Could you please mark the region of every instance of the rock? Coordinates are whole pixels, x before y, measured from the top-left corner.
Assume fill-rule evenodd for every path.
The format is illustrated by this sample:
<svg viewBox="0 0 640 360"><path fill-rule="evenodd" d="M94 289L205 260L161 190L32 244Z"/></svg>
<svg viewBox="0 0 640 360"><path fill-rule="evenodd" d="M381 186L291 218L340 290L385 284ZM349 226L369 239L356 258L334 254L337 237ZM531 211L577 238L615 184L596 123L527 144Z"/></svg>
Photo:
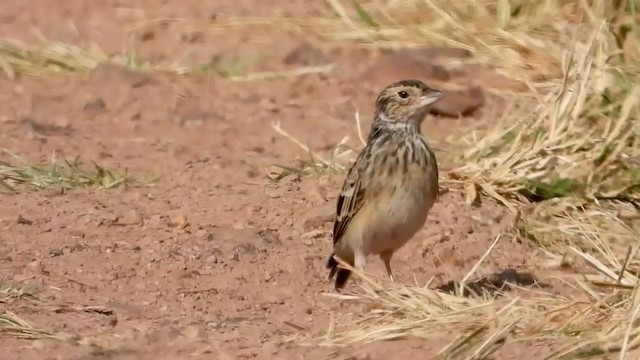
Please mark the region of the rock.
<svg viewBox="0 0 640 360"><path fill-rule="evenodd" d="M317 230L312 230L306 233L300 235L302 236L299 237L304 238L315 239L320 238L330 233L328 231L320 229Z"/></svg>
<svg viewBox="0 0 640 360"><path fill-rule="evenodd" d="M272 199L276 199L280 198L285 194L287 193L287 189L283 186L279 186L281 187L265 187L264 191L265 195Z"/></svg>
<svg viewBox="0 0 640 360"><path fill-rule="evenodd" d="M396 52L398 55L409 56L431 62L439 61L445 59L467 59L472 57L474 55L468 50L459 48L437 47L430 47L426 48L406 49Z"/></svg>
<svg viewBox="0 0 640 360"><path fill-rule="evenodd" d="M138 317L144 314L144 308L121 301L117 300L111 300L106 303L105 308L124 316L128 318L134 317Z"/></svg>
<svg viewBox="0 0 640 360"><path fill-rule="evenodd" d="M194 43L203 43L205 40L205 33L201 31L188 31L182 34L181 37L181 41L184 42L193 44Z"/></svg>
<svg viewBox="0 0 640 360"><path fill-rule="evenodd" d="M141 214L137 210L133 209L132 209L117 217L117 219L114 225L139 225L143 223L143 218Z"/></svg>
<svg viewBox="0 0 640 360"><path fill-rule="evenodd" d="M251 255L255 254L257 250L255 246L253 244L249 243L244 243L237 245L233 248L233 252L232 259L236 260L238 259L240 255Z"/></svg>
<svg viewBox="0 0 640 360"><path fill-rule="evenodd" d="M466 90L460 91L443 91L444 95L442 99L434 104L433 105L430 110L431 113L442 116L453 117L467 116L471 115L481 107L485 102L483 91L478 87L473 87Z"/></svg>
<svg viewBox="0 0 640 360"><path fill-rule="evenodd" d="M327 204L323 206L315 207L305 212L299 216L297 226L301 231L307 232L318 229L325 228L329 229L329 226L324 226L329 222L333 221L335 208L334 210L335 205L331 203L327 203Z"/></svg>
<svg viewBox="0 0 640 360"><path fill-rule="evenodd" d="M257 233L260 238L266 243L272 245L277 245L281 244L281 241L276 231L269 229L262 229L257 231Z"/></svg>
<svg viewBox="0 0 640 360"><path fill-rule="evenodd" d="M43 265L41 261L40 260L36 260L27 264L28 267L39 270L39 269L43 268Z"/></svg>
<svg viewBox="0 0 640 360"><path fill-rule="evenodd" d="M167 222L168 227L169 226L171 227L182 228L180 229L185 228L189 224L187 219L185 215L181 214L178 215L173 217Z"/></svg>
<svg viewBox="0 0 640 360"><path fill-rule="evenodd" d="M18 215L17 222L19 224L28 225L32 225L33 223L33 221L22 216L23 215Z"/></svg>
<svg viewBox="0 0 640 360"><path fill-rule="evenodd" d="M88 101L84 104L82 109L86 111L100 111L105 109L106 108L106 104L104 100L103 99L98 97L92 100Z"/></svg>
<svg viewBox="0 0 640 360"><path fill-rule="evenodd" d="M72 230L69 232L69 236L73 238L83 238L85 237L85 233L83 231L77 230Z"/></svg>
<svg viewBox="0 0 640 360"><path fill-rule="evenodd" d="M206 330L202 326L198 325L189 325L191 326L186 327L182 333L182 335L187 342L191 342L195 341L200 338L205 338L207 333Z"/></svg>
<svg viewBox="0 0 640 360"><path fill-rule="evenodd" d="M426 59L401 53L393 53L382 56L364 71L360 76L362 81L371 84L377 88L381 88L391 83L404 79L420 79L428 82L430 80L444 81L449 81L451 77L447 69L439 65L433 64Z"/></svg>
<svg viewBox="0 0 640 360"><path fill-rule="evenodd" d="M143 32L140 37L140 41L143 42L147 42L152 40L155 39L155 32L151 29L150 29Z"/></svg>
<svg viewBox="0 0 640 360"><path fill-rule="evenodd" d="M308 66L325 64L331 61L330 60L329 57L321 50L315 47L308 42L303 42L293 49L283 60L284 64L289 65L295 65Z"/></svg>
<svg viewBox="0 0 640 360"><path fill-rule="evenodd" d="M64 121L56 121L53 123L50 121L45 122L37 120L31 117L25 117L21 119L20 123L25 125L30 134L34 134L34 138L40 138L48 136L57 135L71 135L72 130L68 122Z"/></svg>
<svg viewBox="0 0 640 360"><path fill-rule="evenodd" d="M153 215L148 218L147 225L148 226L152 228L158 228L163 227L167 223L163 220L163 216L159 215Z"/></svg>
<svg viewBox="0 0 640 360"><path fill-rule="evenodd" d="M454 70L448 70L440 63L447 63L442 59L453 58L471 58L471 53L465 49L443 48L426 48L397 51L383 55L360 75L361 81L374 87L378 90L391 83L404 79L418 79L430 83L456 83L456 87L464 90L448 90L437 84L433 86L444 92L444 97L432 106L431 113L443 116L451 117L470 116L484 104L484 94L482 90L477 84L484 84L483 80L477 82L476 77L488 72L494 74L489 70L485 68L481 74L477 74L472 70L468 70L464 67Z"/></svg>
<svg viewBox="0 0 640 360"><path fill-rule="evenodd" d="M128 84L132 88L137 88L148 84L152 81L149 75L115 64L106 62L99 65L90 73L89 78L91 82L102 86L105 83L111 83L115 81L120 81Z"/></svg>
<svg viewBox="0 0 640 360"><path fill-rule="evenodd" d="M47 198L52 198L64 195L66 192L66 188L59 186L55 186L42 191L43 196Z"/></svg>
<svg viewBox="0 0 640 360"><path fill-rule="evenodd" d="M486 65L474 64L465 64L465 65L450 72L454 79L459 79L466 84L480 86L493 89L517 91L524 91L528 88L523 83L507 77L498 73Z"/></svg>
<svg viewBox="0 0 640 360"><path fill-rule="evenodd" d="M302 182L300 186L300 190L304 193L306 202L307 200L312 204L323 204L328 202L327 192L327 188L320 183L315 178L314 181L306 181Z"/></svg>
<svg viewBox="0 0 640 360"><path fill-rule="evenodd" d="M51 257L55 257L64 255L64 249L60 248L61 249L51 249L49 252L49 254Z"/></svg>
<svg viewBox="0 0 640 360"><path fill-rule="evenodd" d="M119 218L119 216L114 214L105 214L99 221L98 226L103 225L108 225L110 226L116 224Z"/></svg>

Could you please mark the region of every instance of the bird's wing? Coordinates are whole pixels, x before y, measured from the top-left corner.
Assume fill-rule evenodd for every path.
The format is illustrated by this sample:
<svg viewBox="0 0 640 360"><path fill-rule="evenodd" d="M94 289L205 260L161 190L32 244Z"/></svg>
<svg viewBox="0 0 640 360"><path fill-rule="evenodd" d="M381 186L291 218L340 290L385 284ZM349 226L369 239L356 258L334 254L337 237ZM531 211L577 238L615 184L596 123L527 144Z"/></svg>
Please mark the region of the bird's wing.
<svg viewBox="0 0 640 360"><path fill-rule="evenodd" d="M338 243L344 234L354 217L363 206L365 202L366 187L362 180L362 174L364 170L363 161L359 158L349 172L339 195L337 202L336 216L334 221L333 236L333 244Z"/></svg>

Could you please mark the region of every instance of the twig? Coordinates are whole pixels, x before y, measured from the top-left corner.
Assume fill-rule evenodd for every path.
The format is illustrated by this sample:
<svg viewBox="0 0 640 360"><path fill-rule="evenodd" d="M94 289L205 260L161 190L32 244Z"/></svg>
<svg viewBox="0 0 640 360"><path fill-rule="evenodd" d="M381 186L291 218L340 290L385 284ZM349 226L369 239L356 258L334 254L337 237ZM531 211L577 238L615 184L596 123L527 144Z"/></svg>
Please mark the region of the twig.
<svg viewBox="0 0 640 360"><path fill-rule="evenodd" d="M620 284L621 282L631 257L632 246L629 246L623 265L620 271L619 276L617 280L617 284Z"/></svg>
<svg viewBox="0 0 640 360"><path fill-rule="evenodd" d="M192 294L208 292L218 292L218 289L214 287L210 287L210 288L197 289L185 290L181 290L177 292L178 295L185 294Z"/></svg>

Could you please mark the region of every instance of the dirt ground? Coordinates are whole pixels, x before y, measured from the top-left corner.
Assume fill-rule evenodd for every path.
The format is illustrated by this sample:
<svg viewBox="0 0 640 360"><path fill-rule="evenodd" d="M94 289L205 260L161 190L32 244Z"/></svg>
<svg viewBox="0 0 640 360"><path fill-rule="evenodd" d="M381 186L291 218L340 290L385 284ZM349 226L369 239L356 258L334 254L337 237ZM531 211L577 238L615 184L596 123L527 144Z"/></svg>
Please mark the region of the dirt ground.
<svg viewBox="0 0 640 360"><path fill-rule="evenodd" d="M338 174L269 181L266 170L273 163L291 164L306 153L273 130L273 121L314 149L331 149L348 133L357 146L352 104L356 104L367 127L374 98L381 84L397 75L385 72L377 83L364 83L361 74L382 55L350 45L324 43L308 34L247 26L199 32L176 23L137 32L140 56L157 63L170 63L191 51L196 62L217 54L228 60L259 53L260 59L250 71L279 71L316 61L336 63L331 73L270 80L235 81L214 75L142 75L103 65L93 73L10 80L0 76L0 145L34 162L46 162L52 154L74 156L141 177L160 177L152 186L110 190L74 189L62 194L57 189L2 196L0 211L0 281L26 284L38 290L39 302L17 301L5 306L36 327L78 336L78 342L0 338L4 359L242 359L399 359L414 356L427 360L456 335L444 333L440 342L411 339L338 348L300 346L294 339L324 332L332 320L363 309L322 295L333 290L324 266L331 247L330 231L335 199L343 177ZM49 39L79 44L94 42L107 52L121 51L132 44L127 26L138 20L175 17L217 22L232 17L294 16L302 18L323 14L323 2L297 1L250 1L140 0L131 8L122 1L97 2L32 0L7 2L0 9L0 36L33 41L35 28ZM433 286L464 277L512 217L495 204L467 207L462 193L450 190L440 198L423 230L395 256L393 264L399 282L424 284L433 277ZM533 247L520 239L506 237L477 271L482 275L508 267L535 271ZM488 118L480 115L459 119L431 116L424 122L425 133L437 148L446 151L445 139L462 126ZM520 343L503 346L496 359L540 359L550 348ZM283 60L304 41L314 45L311 59ZM385 273L379 259L372 259L366 271L381 276ZM483 112L495 106L489 99Z"/></svg>

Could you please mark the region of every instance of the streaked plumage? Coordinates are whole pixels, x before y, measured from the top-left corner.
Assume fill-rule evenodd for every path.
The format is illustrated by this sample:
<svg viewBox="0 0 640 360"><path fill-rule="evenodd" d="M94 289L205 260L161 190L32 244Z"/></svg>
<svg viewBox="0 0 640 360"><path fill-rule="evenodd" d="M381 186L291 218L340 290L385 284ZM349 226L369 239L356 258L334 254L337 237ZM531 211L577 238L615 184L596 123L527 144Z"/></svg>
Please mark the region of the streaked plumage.
<svg viewBox="0 0 640 360"><path fill-rule="evenodd" d="M343 288L350 275L350 271L339 267L334 255L360 270L365 268L367 255L378 254L385 264L389 278L393 279L390 263L393 253L401 247L424 225L429 211L438 196L438 166L435 158L420 130L420 125L427 113L429 106L441 97L441 93L416 80L403 80L390 85L381 91L376 101L376 111L366 145L349 171L338 199L333 231L333 251L327 262L327 267L330 271L330 280L336 275L335 289Z"/></svg>

